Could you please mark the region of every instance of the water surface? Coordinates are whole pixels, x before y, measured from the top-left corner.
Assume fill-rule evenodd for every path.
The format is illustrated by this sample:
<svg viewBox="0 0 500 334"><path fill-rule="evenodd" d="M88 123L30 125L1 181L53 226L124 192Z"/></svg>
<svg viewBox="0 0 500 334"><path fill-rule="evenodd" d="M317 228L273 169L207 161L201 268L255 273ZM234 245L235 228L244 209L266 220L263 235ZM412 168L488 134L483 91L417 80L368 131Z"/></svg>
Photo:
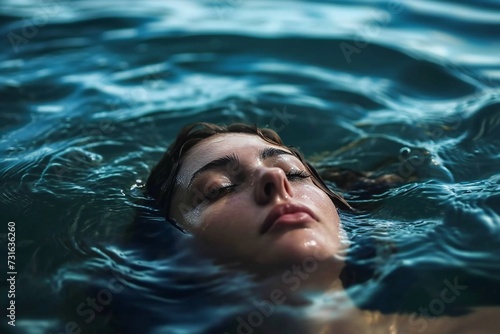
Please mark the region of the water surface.
<svg viewBox="0 0 500 334"><path fill-rule="evenodd" d="M209 263L198 263L176 247L177 233L152 213L146 220L149 231L141 240L123 241L124 231L134 218L142 187L150 170L183 125L197 121L220 123L246 122L274 128L288 144L298 146L320 169L339 167L382 174L395 172L408 183L377 195L354 191L343 193L353 204L370 209L357 214L341 213L344 224L355 244L396 244L398 253L370 258L377 269L377 278L351 288L353 299L363 307L411 313L431 301L420 289L423 277L434 290L460 275L471 282L483 282L483 289L449 307L493 304L487 294L500 280L498 261L500 241L500 177L498 173L500 145L500 4L496 1L244 1L50 1L42 2L5 0L0 5L0 180L0 210L4 236L8 220L16 223L16 265L17 269L16 328L1 324L9 333L62 333L69 322L83 333L193 333L218 332L226 324L237 325L235 314L250 313L252 284L246 277L221 278ZM271 322L281 324L305 314L293 309L273 315ZM92 310L86 298L105 298L101 289L111 290L111 301ZM356 254L367 246L353 246L352 261L357 264ZM297 329L281 327L282 334ZM3 282L1 294L6 296L7 286Z"/></svg>

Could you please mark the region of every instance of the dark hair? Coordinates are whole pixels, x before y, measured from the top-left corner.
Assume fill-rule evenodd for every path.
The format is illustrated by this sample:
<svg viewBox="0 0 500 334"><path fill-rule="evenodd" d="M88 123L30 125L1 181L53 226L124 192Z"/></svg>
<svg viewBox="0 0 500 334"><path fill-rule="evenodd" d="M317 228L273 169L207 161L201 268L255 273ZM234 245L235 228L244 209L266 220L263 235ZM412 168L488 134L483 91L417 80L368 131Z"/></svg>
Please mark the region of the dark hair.
<svg viewBox="0 0 500 334"><path fill-rule="evenodd" d="M335 193L328 188L313 166L307 162L300 151L297 148L285 146L277 133L271 129L263 128L242 123L235 123L228 125L218 125L209 123L199 122L188 125L181 129L176 139L169 147L159 162L152 170L146 184L146 191L149 196L155 199L167 220L170 220L170 206L175 190L175 183L181 164L183 156L196 144L205 139L217 134L236 133L244 133L256 135L271 144L281 146L290 150L306 167L311 175L313 182L329 196L335 205L343 209L353 209L340 195Z"/></svg>

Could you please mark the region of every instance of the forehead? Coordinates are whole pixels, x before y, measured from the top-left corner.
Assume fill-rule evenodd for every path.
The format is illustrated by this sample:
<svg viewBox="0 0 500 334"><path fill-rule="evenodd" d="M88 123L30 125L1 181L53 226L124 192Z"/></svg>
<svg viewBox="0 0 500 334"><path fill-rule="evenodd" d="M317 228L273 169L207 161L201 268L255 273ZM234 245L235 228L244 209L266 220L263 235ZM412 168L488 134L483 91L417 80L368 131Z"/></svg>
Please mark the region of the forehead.
<svg viewBox="0 0 500 334"><path fill-rule="evenodd" d="M189 150L182 162L178 177L178 183L183 184L189 178L200 168L213 160L234 153L244 162L246 158L250 159L256 157L263 148L270 147L274 147L289 151L285 147L268 143L257 135L241 133L230 133L228 134L217 134L201 141Z"/></svg>

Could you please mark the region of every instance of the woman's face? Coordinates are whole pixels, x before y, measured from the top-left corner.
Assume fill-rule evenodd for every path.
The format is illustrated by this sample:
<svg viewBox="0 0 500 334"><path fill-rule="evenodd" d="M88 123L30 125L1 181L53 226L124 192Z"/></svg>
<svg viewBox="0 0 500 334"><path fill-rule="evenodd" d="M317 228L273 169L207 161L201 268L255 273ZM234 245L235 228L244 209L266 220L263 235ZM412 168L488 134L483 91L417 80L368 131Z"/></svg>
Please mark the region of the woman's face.
<svg viewBox="0 0 500 334"><path fill-rule="evenodd" d="M281 267L301 263L308 257L318 260L327 258L337 253L341 247L339 217L336 208L327 194L313 183L304 165L286 148L268 143L256 135L236 133L213 135L195 145L186 155L182 162L177 181L177 188L171 204L172 218L186 230L192 233L205 249L220 259L239 262L250 265Z"/></svg>

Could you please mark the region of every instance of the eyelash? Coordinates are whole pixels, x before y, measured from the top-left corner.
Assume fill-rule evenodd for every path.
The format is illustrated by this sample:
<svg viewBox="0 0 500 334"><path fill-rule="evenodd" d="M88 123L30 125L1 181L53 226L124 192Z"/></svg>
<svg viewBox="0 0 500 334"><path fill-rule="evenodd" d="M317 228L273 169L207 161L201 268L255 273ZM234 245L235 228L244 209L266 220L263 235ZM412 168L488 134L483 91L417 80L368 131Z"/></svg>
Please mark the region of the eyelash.
<svg viewBox="0 0 500 334"><path fill-rule="evenodd" d="M290 181L294 181L308 178L312 175L302 170L294 170L286 173L287 179Z"/></svg>
<svg viewBox="0 0 500 334"><path fill-rule="evenodd" d="M221 186L212 190L211 190L209 194L205 196L206 200L212 202L234 191L238 184L230 184L232 185ZM311 175L305 171L301 170L292 170L285 174L288 180L292 182L297 181L311 177Z"/></svg>
<svg viewBox="0 0 500 334"><path fill-rule="evenodd" d="M212 202L218 199L231 192L235 189L237 185L235 184L225 186L221 186L212 190L206 195L205 194L205 199L210 202Z"/></svg>

